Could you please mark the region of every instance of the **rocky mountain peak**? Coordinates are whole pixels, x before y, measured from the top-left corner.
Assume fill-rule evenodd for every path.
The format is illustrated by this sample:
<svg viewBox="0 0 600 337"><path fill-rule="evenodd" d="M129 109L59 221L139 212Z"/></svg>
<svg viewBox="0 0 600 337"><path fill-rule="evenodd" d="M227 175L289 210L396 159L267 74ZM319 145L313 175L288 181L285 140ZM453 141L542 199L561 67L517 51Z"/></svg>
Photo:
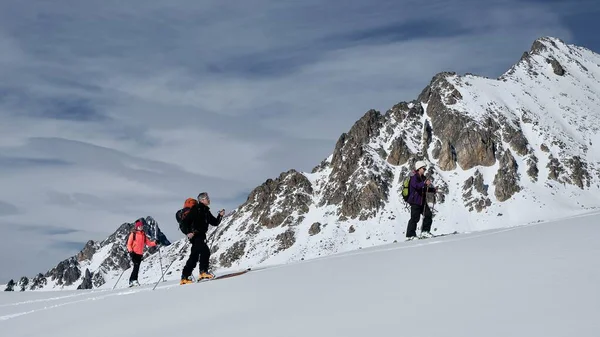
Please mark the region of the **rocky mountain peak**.
<svg viewBox="0 0 600 337"><path fill-rule="evenodd" d="M543 52L547 52L550 48L548 47L557 49L559 48L557 44L561 45L566 46L565 42L560 39L548 36L544 36L537 39L533 42L529 52L529 54L539 54Z"/></svg>
<svg viewBox="0 0 600 337"><path fill-rule="evenodd" d="M311 201L310 197L313 193L312 186L306 177L298 171L292 169L283 173L277 179L268 179L250 193L248 199L240 208L242 212L248 212L258 225L269 229L279 226L283 226L292 224L291 219L289 216L293 211L300 215L307 211ZM233 217L235 220L238 215L234 213Z"/></svg>
<svg viewBox="0 0 600 337"><path fill-rule="evenodd" d="M587 71L587 68L578 60L578 56L583 48L566 44L563 40L552 37L542 37L534 41L529 51L524 52L520 60L498 79L506 81L521 69L531 76L538 76L544 72L544 68L548 65L552 69L552 73L556 76L565 76L566 72L566 67L562 65L560 59L567 62L574 62L582 70Z"/></svg>

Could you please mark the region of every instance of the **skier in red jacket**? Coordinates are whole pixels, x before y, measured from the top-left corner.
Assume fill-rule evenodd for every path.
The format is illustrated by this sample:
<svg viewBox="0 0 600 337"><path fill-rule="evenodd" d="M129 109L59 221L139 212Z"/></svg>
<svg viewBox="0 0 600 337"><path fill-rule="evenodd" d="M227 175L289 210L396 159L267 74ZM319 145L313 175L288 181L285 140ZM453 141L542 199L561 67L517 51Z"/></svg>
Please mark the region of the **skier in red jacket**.
<svg viewBox="0 0 600 337"><path fill-rule="evenodd" d="M151 247L155 246L159 243L148 239L143 229L143 224L141 220L137 220L135 224L134 230L130 234L127 243L127 249L134 265L132 272L130 276L129 283L130 287L135 285L139 286L138 277L139 268L143 257L144 248L146 245Z"/></svg>

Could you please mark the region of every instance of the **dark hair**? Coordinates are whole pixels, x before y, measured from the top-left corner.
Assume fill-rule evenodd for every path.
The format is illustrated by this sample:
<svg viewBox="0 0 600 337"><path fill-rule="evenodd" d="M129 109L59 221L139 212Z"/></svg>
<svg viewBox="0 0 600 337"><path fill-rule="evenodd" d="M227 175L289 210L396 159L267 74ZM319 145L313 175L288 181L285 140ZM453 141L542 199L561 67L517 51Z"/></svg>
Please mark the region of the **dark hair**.
<svg viewBox="0 0 600 337"><path fill-rule="evenodd" d="M205 199L205 198L208 199L209 197L207 192L203 192L199 193L199 194L197 198L198 200Z"/></svg>

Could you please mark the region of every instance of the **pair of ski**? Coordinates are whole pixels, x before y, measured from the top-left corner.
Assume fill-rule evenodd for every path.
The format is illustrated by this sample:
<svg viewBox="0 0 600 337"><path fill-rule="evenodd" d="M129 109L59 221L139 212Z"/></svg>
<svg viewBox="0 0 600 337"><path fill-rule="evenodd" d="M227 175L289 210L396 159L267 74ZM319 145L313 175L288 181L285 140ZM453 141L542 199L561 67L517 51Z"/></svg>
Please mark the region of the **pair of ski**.
<svg viewBox="0 0 600 337"><path fill-rule="evenodd" d="M451 233L437 234L432 234L432 236L430 237L415 236L413 239L406 239L405 242L420 240L432 239L435 238L447 236L451 235L460 234L456 231Z"/></svg>
<svg viewBox="0 0 600 337"><path fill-rule="evenodd" d="M414 240L423 240L430 239L434 238L447 236L451 235L460 234L456 231L451 233L437 234L432 234L432 236L430 237L426 237L416 236Z"/></svg>
<svg viewBox="0 0 600 337"><path fill-rule="evenodd" d="M249 267L248 269L241 271L228 273L220 275L215 275L215 277L210 279L208 278L200 279L193 283L202 283L210 281L228 278L238 276L246 273L252 270ZM132 284L128 286L131 288L138 287L148 285L146 284Z"/></svg>
<svg viewBox="0 0 600 337"><path fill-rule="evenodd" d="M228 273L219 275L215 275L215 277L211 278L198 279L195 283L203 283L211 281L223 279L238 276L246 273L252 270L250 269L252 268L247 268L246 270L235 272Z"/></svg>

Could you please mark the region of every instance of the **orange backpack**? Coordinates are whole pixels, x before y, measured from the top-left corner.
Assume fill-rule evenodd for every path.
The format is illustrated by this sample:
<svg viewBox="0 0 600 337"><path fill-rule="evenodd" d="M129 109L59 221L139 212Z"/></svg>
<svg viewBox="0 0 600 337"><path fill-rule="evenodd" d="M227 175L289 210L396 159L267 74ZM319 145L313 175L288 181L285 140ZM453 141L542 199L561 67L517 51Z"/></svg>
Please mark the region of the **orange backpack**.
<svg viewBox="0 0 600 337"><path fill-rule="evenodd" d="M179 227L182 233L187 235L190 231L182 222L182 221L188 214L192 207L198 204L197 200L193 198L187 198L184 203L184 207L176 212L176 219L179 225Z"/></svg>
<svg viewBox="0 0 600 337"><path fill-rule="evenodd" d="M184 208L190 208L197 204L199 202L196 199L192 198L187 198L184 203Z"/></svg>

